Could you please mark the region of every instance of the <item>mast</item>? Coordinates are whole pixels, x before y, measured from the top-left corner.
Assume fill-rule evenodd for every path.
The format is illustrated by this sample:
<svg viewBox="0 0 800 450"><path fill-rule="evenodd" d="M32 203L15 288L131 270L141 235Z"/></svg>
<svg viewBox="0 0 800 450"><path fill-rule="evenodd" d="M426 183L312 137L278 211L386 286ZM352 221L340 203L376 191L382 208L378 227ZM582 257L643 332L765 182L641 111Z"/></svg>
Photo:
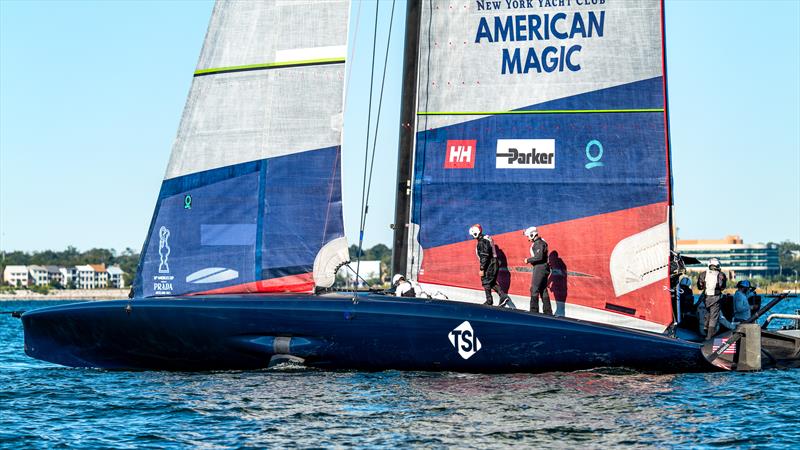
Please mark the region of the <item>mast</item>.
<svg viewBox="0 0 800 450"><path fill-rule="evenodd" d="M410 220L410 206L413 169L412 161L415 136L417 73L419 50L419 32L421 16L421 11L419 0L409 0L407 4L405 38L403 62L403 75L401 99L401 105L397 175L397 191L395 205L395 217L393 227L394 233L392 263L392 272L405 274L407 265L408 247L408 227Z"/></svg>

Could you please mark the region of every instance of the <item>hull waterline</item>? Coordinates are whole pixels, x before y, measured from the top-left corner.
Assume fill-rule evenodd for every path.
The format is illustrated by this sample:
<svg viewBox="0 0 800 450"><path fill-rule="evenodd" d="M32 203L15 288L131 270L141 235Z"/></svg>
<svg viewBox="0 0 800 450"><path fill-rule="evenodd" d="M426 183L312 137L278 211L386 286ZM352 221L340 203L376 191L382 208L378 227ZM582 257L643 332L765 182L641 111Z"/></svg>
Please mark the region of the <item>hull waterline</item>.
<svg viewBox="0 0 800 450"><path fill-rule="evenodd" d="M355 302L352 295L336 294L321 295L285 294L281 295L205 296L78 303L29 311L22 316L25 334L25 351L31 357L71 367L146 370L202 370L266 368L282 357L304 362L305 366L330 369L452 371L482 373L567 371L600 367L628 367L645 371L677 372L717 370L703 358L700 344L659 335L562 318L544 316L508 309L446 301L395 298L376 294L359 294Z"/></svg>

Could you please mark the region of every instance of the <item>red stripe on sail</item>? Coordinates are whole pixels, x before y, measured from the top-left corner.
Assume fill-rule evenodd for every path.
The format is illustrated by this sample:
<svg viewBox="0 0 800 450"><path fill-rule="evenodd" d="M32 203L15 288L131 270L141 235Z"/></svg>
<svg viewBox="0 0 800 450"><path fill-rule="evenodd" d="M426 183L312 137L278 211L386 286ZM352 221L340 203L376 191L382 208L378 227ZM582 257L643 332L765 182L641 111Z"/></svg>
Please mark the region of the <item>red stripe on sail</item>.
<svg viewBox="0 0 800 450"><path fill-rule="evenodd" d="M635 208L568 221L537 226L539 233L548 243L552 271L548 287L552 299L627 315L666 326L672 323L672 308L668 288L668 279L650 284L617 297L615 293L610 273L610 256L615 246L623 239L664 222L667 211L667 203L663 202ZM471 289L482 291L474 242L471 240L423 250L422 267L418 277L419 282ZM504 264L498 277L499 284L511 294L529 296L531 277L530 266L522 260L529 257L529 243L520 230L493 236ZM632 315L625 313L636 310Z"/></svg>
<svg viewBox="0 0 800 450"><path fill-rule="evenodd" d="M231 286L207 291L193 293L190 295L211 294L229 294L252 293L277 293L281 292L290 293L294 293L313 292L315 285L312 272L303 274L286 276Z"/></svg>

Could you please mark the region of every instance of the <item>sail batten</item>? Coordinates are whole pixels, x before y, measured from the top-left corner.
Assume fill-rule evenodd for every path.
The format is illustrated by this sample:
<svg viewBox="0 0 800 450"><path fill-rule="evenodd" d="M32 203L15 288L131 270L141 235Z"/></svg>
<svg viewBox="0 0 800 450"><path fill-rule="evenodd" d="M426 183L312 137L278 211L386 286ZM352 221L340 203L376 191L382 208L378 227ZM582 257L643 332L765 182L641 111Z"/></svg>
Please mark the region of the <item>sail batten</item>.
<svg viewBox="0 0 800 450"><path fill-rule="evenodd" d="M333 284L333 274L317 272L332 270L347 258L342 215L341 182L341 124L344 82L344 54L349 3L345 0L287 2L279 0L248 2L220 0L216 3L169 161L134 286L135 294L143 297L205 293L270 292L299 292Z"/></svg>

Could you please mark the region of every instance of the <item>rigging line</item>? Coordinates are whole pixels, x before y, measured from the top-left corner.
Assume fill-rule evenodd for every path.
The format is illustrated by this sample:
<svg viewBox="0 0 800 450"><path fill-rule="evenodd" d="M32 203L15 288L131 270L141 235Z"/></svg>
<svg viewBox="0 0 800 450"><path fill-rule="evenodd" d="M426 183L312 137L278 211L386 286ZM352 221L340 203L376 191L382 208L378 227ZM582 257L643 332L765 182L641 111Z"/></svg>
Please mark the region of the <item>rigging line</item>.
<svg viewBox="0 0 800 450"><path fill-rule="evenodd" d="M425 114L429 111L430 91L431 51L432 19L434 12L433 5L433 1L429 0L428 5L428 20L426 38L427 38L426 47L427 52L425 62L426 66L425 87L425 104L424 110ZM418 266L422 249L418 242L418 237L412 240L413 234L413 228L409 227L409 231L407 247L411 248L410 252L412 259L408 276L413 278L415 270L419 272ZM417 173L416 158L419 157L419 147L418 144L415 148L416 155L414 157L413 177L410 188L413 196L416 177L421 175ZM424 130L428 130L429 115L418 113L415 121L418 126L420 114L424 117ZM427 147L429 133L424 134L424 141L422 147L424 152ZM412 202L410 214L413 218L414 209L413 200ZM419 209L419 221L420 227L422 222L421 213ZM419 126L416 127L415 133L419 131ZM419 88L419 76L416 82Z"/></svg>
<svg viewBox="0 0 800 450"><path fill-rule="evenodd" d="M356 19L353 36L353 44L350 49L350 54L347 59L351 63L346 64L345 85L345 97L344 101L343 112L347 111L349 86L350 84L352 67L355 60L355 54L357 45L354 44L357 42L360 20L360 13L362 2L357 2L358 6L356 13Z"/></svg>
<svg viewBox="0 0 800 450"><path fill-rule="evenodd" d="M359 243L357 253L356 275L358 275L360 268L360 264L363 241L365 217L365 203L367 168L369 152L369 142L371 119L372 98L374 82L374 67L376 47L379 6L380 2L376 0L375 9L375 16L372 47L372 54L368 109L367 122L367 130L365 142L365 151L364 172L362 180L362 188L361 211L359 237Z"/></svg>
<svg viewBox="0 0 800 450"><path fill-rule="evenodd" d="M370 191L371 193L371 183L374 165L374 160L376 152L377 136L379 128L382 106L382 101L385 84L385 78L387 70L389 50L391 40L394 10L396 0L392 0L392 5L389 24L383 70L378 105L375 128L373 135L372 153L371 157L368 181L367 185L364 218L366 222L366 215L368 214Z"/></svg>

